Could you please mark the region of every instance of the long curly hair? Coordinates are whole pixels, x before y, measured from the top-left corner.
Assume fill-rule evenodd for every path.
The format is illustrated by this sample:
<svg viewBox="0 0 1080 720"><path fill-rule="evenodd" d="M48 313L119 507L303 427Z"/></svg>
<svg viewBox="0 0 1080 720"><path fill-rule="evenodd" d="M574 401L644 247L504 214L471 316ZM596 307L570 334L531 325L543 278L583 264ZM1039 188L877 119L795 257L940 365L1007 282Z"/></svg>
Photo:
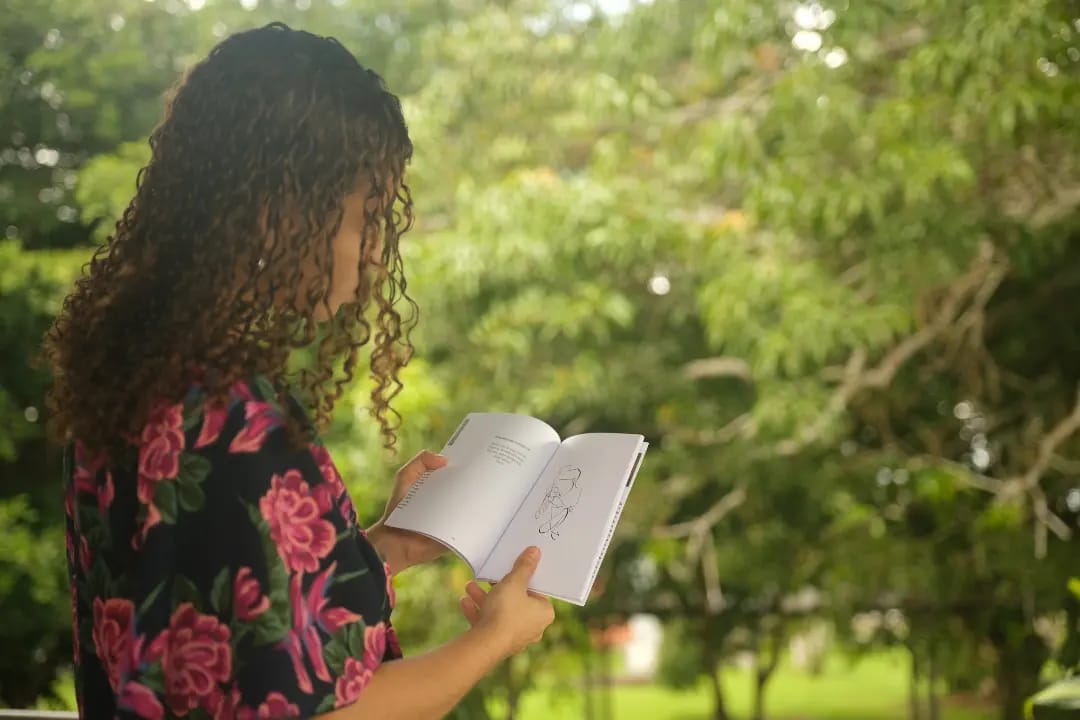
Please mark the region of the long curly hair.
<svg viewBox="0 0 1080 720"><path fill-rule="evenodd" d="M375 72L365 68L336 40L274 24L229 36L187 72L168 96L163 120L150 134L151 160L138 172L135 195L106 242L96 250L46 337L42 354L54 377L48 401L51 434L60 443L75 438L92 448L116 452L139 436L152 402L183 397L195 373L209 397L223 399L234 382L259 374L270 379L280 400L301 397L314 423L290 422L291 433L323 429L366 351L373 381L372 410L391 449L400 418L389 404L402 387L397 375L413 351L408 336L417 319L416 305L407 295L398 240L412 225L412 201L403 175L413 150L399 101ZM332 242L342 223L344 198L362 187L367 193L357 294L326 322L316 323L316 308L326 307L333 266ZM292 351L309 346L314 351L305 367L289 370ZM317 267L317 278L304 273L304 265ZM396 309L401 300L408 306L404 316Z"/></svg>

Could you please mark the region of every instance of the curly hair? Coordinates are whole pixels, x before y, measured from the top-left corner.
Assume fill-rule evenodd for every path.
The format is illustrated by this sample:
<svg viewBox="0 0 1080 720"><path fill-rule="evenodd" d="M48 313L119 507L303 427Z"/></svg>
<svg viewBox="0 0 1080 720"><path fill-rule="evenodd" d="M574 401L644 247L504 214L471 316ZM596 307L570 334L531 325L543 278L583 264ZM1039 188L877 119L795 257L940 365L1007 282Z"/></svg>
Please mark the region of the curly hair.
<svg viewBox="0 0 1080 720"><path fill-rule="evenodd" d="M372 408L388 448L393 448L400 418L389 404L402 387L398 375L413 351L408 335L417 320L416 305L407 294L398 240L412 225L412 200L403 176L413 150L398 98L337 41L275 23L227 37L185 74L168 96L163 119L150 135L151 159L137 174L135 195L108 239L95 252L46 336L43 351L54 377L48 401L51 435L60 442L76 438L89 447L117 452L139 435L152 403L163 398L179 400L192 382L193 368L209 397L223 399L234 382L257 374L270 378L279 399L301 396L315 423L290 422L290 433L323 429L366 350L373 382ZM356 301L347 303L326 323L316 323L316 308L326 307L333 267L332 242L342 223L344 197L361 189L367 190ZM309 346L317 350L307 368L289 370L292 351ZM315 279L303 274L305 261L318 269ZM405 317L395 308L401 300L408 305Z"/></svg>

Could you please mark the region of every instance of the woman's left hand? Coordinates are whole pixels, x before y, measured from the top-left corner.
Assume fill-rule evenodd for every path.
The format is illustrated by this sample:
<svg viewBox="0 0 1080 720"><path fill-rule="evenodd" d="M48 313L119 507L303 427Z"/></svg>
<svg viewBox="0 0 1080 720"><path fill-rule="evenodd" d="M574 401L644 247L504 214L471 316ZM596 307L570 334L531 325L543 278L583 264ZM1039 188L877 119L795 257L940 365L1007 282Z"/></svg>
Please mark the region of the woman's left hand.
<svg viewBox="0 0 1080 720"><path fill-rule="evenodd" d="M384 522L417 481L427 472L444 467L448 463L447 457L424 450L398 471L392 492L383 515L367 532L369 540L390 567L392 573L397 573L408 567L434 560L446 552L447 548L433 539L417 533L387 526Z"/></svg>

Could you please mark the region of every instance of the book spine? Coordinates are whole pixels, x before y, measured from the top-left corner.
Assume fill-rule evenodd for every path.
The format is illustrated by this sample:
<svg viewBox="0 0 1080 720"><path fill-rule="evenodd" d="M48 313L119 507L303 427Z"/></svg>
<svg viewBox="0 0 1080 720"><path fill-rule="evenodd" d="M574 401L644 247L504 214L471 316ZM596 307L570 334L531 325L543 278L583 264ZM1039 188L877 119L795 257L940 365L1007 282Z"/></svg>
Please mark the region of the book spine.
<svg viewBox="0 0 1080 720"><path fill-rule="evenodd" d="M608 531L593 566L589 580L584 590L582 600L587 600L589 594L590 594L616 528L627 499L629 495L629 487L623 493L622 497L610 521Z"/></svg>

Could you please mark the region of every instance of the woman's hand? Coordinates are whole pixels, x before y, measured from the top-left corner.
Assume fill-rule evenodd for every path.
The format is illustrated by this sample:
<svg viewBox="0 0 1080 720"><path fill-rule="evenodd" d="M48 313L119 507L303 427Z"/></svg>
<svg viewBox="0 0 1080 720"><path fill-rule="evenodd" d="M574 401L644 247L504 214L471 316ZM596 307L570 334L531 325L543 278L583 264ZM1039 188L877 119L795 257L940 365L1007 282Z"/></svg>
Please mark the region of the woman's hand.
<svg viewBox="0 0 1080 720"><path fill-rule="evenodd" d="M390 498L380 520L368 529L368 538L385 562L389 564L392 573L397 573L406 568L433 560L446 552L446 547L432 539L414 532L386 526L384 522L413 486L425 473L445 466L448 461L445 457L425 450L420 453L398 471Z"/></svg>
<svg viewBox="0 0 1080 720"><path fill-rule="evenodd" d="M531 592L527 588L540 559L540 548L530 547L519 556L510 572L487 593L474 580L466 586L467 597L461 598L461 610L475 631L487 633L491 639L502 651L501 655L504 659L516 654L529 645L540 640L545 630L554 620L554 610L549 599Z"/></svg>
<svg viewBox="0 0 1080 720"><path fill-rule="evenodd" d="M344 720L386 716L406 720L445 717L467 692L500 662L538 639L554 617L550 601L528 592L527 587L540 555L526 551L516 562L513 570L488 593L471 584L468 597L463 599L462 606L473 628L432 651L392 662L382 663L370 677L355 703L319 716L315 720Z"/></svg>

